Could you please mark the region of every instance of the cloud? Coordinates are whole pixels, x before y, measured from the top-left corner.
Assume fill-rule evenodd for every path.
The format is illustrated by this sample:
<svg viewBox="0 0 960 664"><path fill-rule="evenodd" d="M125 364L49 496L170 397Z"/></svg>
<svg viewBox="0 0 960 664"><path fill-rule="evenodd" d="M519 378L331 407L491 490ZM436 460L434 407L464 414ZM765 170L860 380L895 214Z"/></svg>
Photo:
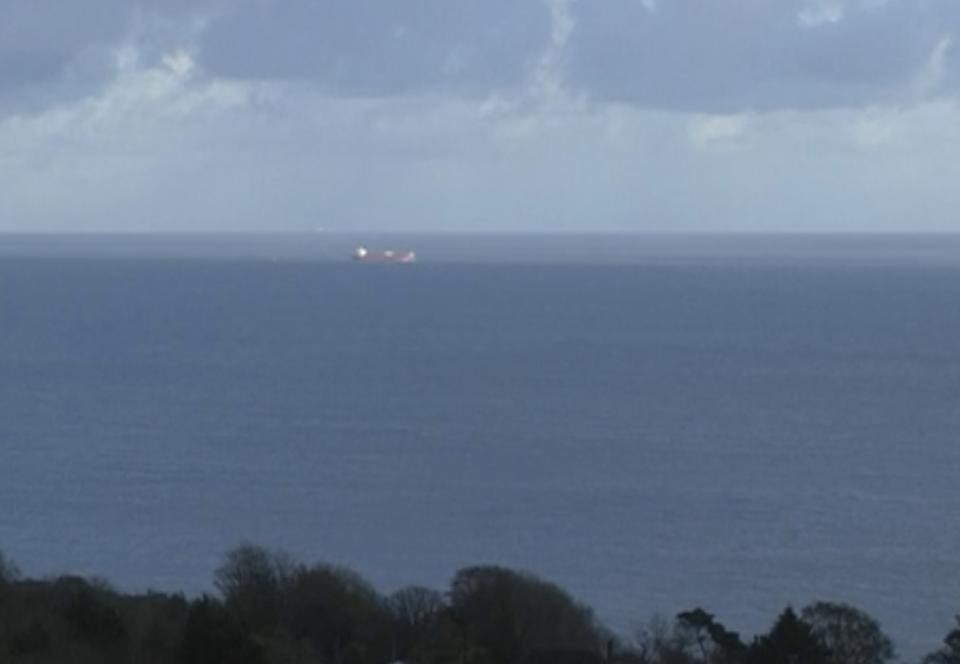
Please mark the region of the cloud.
<svg viewBox="0 0 960 664"><path fill-rule="evenodd" d="M928 57L931 43L960 28L960 3L881 2L833 0L723 3L682 0L660 3L653 15L638 0L608 0L601 11L582 2L574 6L578 29L571 40L568 76L569 84L588 93L593 98L651 107L707 113L733 113L749 109L760 111L832 108L888 103L895 96L909 97L912 78ZM947 77L941 92L955 91L959 82ZM946 58L948 65L957 55L948 51Z"/></svg>
<svg viewBox="0 0 960 664"><path fill-rule="evenodd" d="M843 21L806 30L796 23L800 2L706 3L690 0L659 3L652 14L639 0L606 0L603 13L583 0L533 0L519 4L517 29L504 2L464 3L462 16L444 4L422 3L421 11L359 0L350 4L264 1L199 2L191 6L144 5L99 32L74 13L80 37L66 49L60 71L0 92L0 230L308 230L314 228L404 230L907 230L960 230L957 223L960 135L952 25L960 11L939 4L847 2ZM242 56L226 40L247 35ZM907 208L918 199L926 202L922 219ZM56 49L38 37L33 53Z"/></svg>
<svg viewBox="0 0 960 664"><path fill-rule="evenodd" d="M747 126L747 119L743 114L722 116L697 116L691 124L690 133L690 140L695 147L703 149L713 146L721 145L729 147L735 144L745 133Z"/></svg>
<svg viewBox="0 0 960 664"><path fill-rule="evenodd" d="M427 0L416 3L384 3L377 0L331 0L319 3L308 0L238 0L233 10L214 19L205 33L200 56L205 66L216 75L244 79L309 80L333 94L381 96L444 90L481 96L499 88L519 85L526 77L529 66L551 38L550 7L539 0L463 0L454 4L443 0Z"/></svg>
<svg viewBox="0 0 960 664"><path fill-rule="evenodd" d="M197 66L222 79L306 83L331 95L372 97L444 94L482 98L515 94L536 79L544 92L558 86L594 100L701 113L829 108L887 103L896 95L915 94L917 71L929 61L931 44L960 29L960 4L879 0L796 0L726 3L697 0L606 0L602 3L561 0L424 0L415 4L357 0L94 0L81 4L14 2L0 24L0 114L87 95L110 79L110 54L119 42L136 43L147 59L187 46ZM957 91L958 77L945 75L938 81L937 95ZM957 56L955 49L945 49L941 65L948 73Z"/></svg>
<svg viewBox="0 0 960 664"><path fill-rule="evenodd" d="M721 115L652 110L596 100L581 106L518 104L491 113L486 100L428 93L403 96L351 97L319 91L307 82L237 81L210 73L186 47L152 58L130 45L116 50L110 82L94 94L39 112L0 119L0 178L8 185L0 207L0 228L7 230L309 230L313 228L403 230L905 230L920 222L926 230L954 229L960 171L954 155L960 147L960 113L953 102L926 99L911 107L776 112ZM921 223L904 202L928 200Z"/></svg>
<svg viewBox="0 0 960 664"><path fill-rule="evenodd" d="M856 145L866 150L872 150L884 148L903 143L898 138L897 125L899 124L896 117L891 117L889 113L875 109L871 109L863 114L853 126L853 137Z"/></svg>
<svg viewBox="0 0 960 664"><path fill-rule="evenodd" d="M48 82L59 78L70 65L88 51L112 47L139 29L144 47L151 29L156 38L163 23L170 33L188 29L195 18L213 12L217 3L212 0L93 0L81 3L24 2L20 1L6 2L3 7L3 20L0 24L0 62L8 61L12 57L19 58L22 63L50 63L45 67L29 67L30 71L13 81L5 71L0 71L0 92L20 84Z"/></svg>
<svg viewBox="0 0 960 664"><path fill-rule="evenodd" d="M939 39L934 46L918 74L916 80L916 86L918 93L922 96L928 96L940 91L947 78L948 70L948 58L952 43L952 36L948 35Z"/></svg>
<svg viewBox="0 0 960 664"><path fill-rule="evenodd" d="M549 39L531 65L527 80L521 85L501 90L487 96L480 106L482 115L490 119L502 119L503 125L496 133L501 140L528 140L565 121L566 116L580 114L585 110L588 102L586 95L581 91L572 90L566 80L566 67L569 43L577 24L572 9L577 0L542 0L549 10L550 26Z"/></svg>
<svg viewBox="0 0 960 664"><path fill-rule="evenodd" d="M114 50L111 81L94 94L52 106L40 112L14 114L0 119L0 177L10 185L0 215L9 229L32 230L78 230L162 228L161 218L178 206L169 204L170 189L192 186L203 187L208 174L195 173L203 145L217 152L216 160L230 158L204 137L224 119L252 109L256 90L234 82L208 79L197 73L192 57L186 51L174 51L149 64L135 46L127 45Z"/></svg>
<svg viewBox="0 0 960 664"><path fill-rule="evenodd" d="M797 14L797 21L800 26L804 28L813 28L825 25L837 24L845 17L845 9L843 5L838 2L827 2L819 1L815 5L800 10Z"/></svg>
<svg viewBox="0 0 960 664"><path fill-rule="evenodd" d="M550 11L551 26L549 42L539 57L532 76L535 92L541 97L547 99L555 98L563 93L563 60L566 47L576 25L571 8L574 0L544 0Z"/></svg>

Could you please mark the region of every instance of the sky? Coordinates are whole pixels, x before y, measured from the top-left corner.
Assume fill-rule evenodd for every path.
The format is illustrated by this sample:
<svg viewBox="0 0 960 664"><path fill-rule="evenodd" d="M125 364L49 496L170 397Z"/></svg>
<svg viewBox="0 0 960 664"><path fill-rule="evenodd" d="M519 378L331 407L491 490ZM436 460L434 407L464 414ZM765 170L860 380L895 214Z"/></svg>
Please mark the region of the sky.
<svg viewBox="0 0 960 664"><path fill-rule="evenodd" d="M82 0L0 0L0 232L341 231L960 232L960 3L956 0Z"/></svg>

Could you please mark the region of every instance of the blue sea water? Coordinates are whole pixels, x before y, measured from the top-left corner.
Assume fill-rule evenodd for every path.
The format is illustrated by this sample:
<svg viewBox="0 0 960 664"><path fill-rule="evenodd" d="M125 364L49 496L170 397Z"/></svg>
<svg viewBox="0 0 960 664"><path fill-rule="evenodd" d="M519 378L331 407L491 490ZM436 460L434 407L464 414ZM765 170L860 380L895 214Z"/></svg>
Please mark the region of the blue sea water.
<svg viewBox="0 0 960 664"><path fill-rule="evenodd" d="M823 598L851 602L874 614L910 658L937 647L960 607L960 236L349 236L318 234L303 236L0 236L0 548L31 576L69 571L106 577L121 588L206 591L223 552L244 539L284 549L303 560L351 565L385 592L413 582L443 588L460 565L489 562L524 568L556 581L589 604L617 631L700 605L746 636L764 630L784 606ZM351 264L349 250L360 243L416 249L421 261L409 266Z"/></svg>

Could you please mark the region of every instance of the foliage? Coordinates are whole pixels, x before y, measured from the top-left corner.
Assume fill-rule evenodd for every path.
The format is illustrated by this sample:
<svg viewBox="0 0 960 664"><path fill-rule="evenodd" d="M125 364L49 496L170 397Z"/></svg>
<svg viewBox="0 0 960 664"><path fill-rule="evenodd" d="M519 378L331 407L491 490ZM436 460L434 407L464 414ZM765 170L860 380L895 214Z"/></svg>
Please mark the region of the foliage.
<svg viewBox="0 0 960 664"><path fill-rule="evenodd" d="M231 613L216 601L208 597L202 597L191 604L177 653L178 664L264 664L268 661L262 649Z"/></svg>
<svg viewBox="0 0 960 664"><path fill-rule="evenodd" d="M956 616L957 627L951 630L944 639L942 648L926 656L923 660L923 664L960 664L960 615Z"/></svg>
<svg viewBox="0 0 960 664"><path fill-rule="evenodd" d="M829 652L828 661L832 664L884 664L894 658L893 642L882 631L878 623L863 611L844 603L818 602L805 607L801 613L802 620L811 627L812 632Z"/></svg>
<svg viewBox="0 0 960 664"><path fill-rule="evenodd" d="M631 652L641 664L691 664L696 660L689 653L691 642L682 631L672 627L667 620L659 615L655 615L643 626L638 628L635 638L635 642Z"/></svg>
<svg viewBox="0 0 960 664"><path fill-rule="evenodd" d="M103 582L70 576L41 581L21 578L14 565L0 554L0 664L128 664L385 664L392 661L407 664L890 664L894 645L869 615L847 604L820 602L805 607L799 616L787 606L766 634L757 635L748 645L700 606L677 614L674 620L652 620L633 644L620 643L596 621L591 610L554 584L527 573L496 566L465 567L456 573L446 594L418 586L405 587L384 598L365 579L349 569L326 564L300 565L283 553L245 543L227 553L213 578L220 595L187 600L182 595L118 593ZM925 658L923 664L960 664L960 617L945 639L943 647Z"/></svg>
<svg viewBox="0 0 960 664"><path fill-rule="evenodd" d="M287 555L280 552L272 552L264 548L250 544L243 544L226 553L224 562L214 573L214 585L220 591L228 607L247 630L264 634L276 627L280 618L281 595L284 587L293 573L293 564Z"/></svg>
<svg viewBox="0 0 960 664"><path fill-rule="evenodd" d="M509 664L537 649L548 647L600 652L603 637L590 609L576 602L562 588L531 575L493 566L469 567L458 572L453 581L450 594L451 615L462 630L464 651L477 647L495 662Z"/></svg>
<svg viewBox="0 0 960 664"><path fill-rule="evenodd" d="M419 586L410 586L397 591L387 599L386 606L392 620L393 628L392 657L401 660L422 656L422 646L432 640L430 636L437 633L440 629L447 606L442 593Z"/></svg>
<svg viewBox="0 0 960 664"><path fill-rule="evenodd" d="M381 599L375 590L363 579L352 571L328 565L316 565L298 570L289 578L283 593L283 620L294 638L307 640L321 657L336 662L363 657L361 652L370 646L371 637L386 632L387 614ZM384 649L382 639L378 647Z"/></svg>
<svg viewBox="0 0 960 664"><path fill-rule="evenodd" d="M745 660L746 664L830 664L828 651L816 636L810 626L799 618L791 607L787 607L780 615L768 634L756 638L746 652Z"/></svg>
<svg viewBox="0 0 960 664"><path fill-rule="evenodd" d="M676 620L677 630L682 634L688 635L685 641L691 641L696 644L699 657L701 662L730 663L741 661L745 648L737 633L728 630L720 623L715 620L713 615L698 607L692 610L679 613Z"/></svg>
<svg viewBox="0 0 960 664"><path fill-rule="evenodd" d="M82 639L105 642L121 640L127 632L119 612L107 593L93 586L84 580L76 577L64 577L59 582L66 590L66 600L62 608L62 615L65 620L77 633Z"/></svg>

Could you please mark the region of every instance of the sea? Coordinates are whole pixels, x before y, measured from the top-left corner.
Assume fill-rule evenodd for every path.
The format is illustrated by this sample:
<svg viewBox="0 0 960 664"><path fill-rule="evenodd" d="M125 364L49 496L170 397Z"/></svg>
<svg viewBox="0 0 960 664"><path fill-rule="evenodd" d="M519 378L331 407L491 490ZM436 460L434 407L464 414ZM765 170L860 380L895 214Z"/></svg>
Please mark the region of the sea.
<svg viewBox="0 0 960 664"><path fill-rule="evenodd" d="M907 661L939 647L960 607L960 235L341 234L320 232L300 235L1 235L0 240L0 549L30 577L72 573L102 577L124 591L214 592L212 576L227 550L245 541L285 551L300 561L346 564L386 593L414 583L444 590L457 569L472 564L498 564L532 572L566 588L625 638L655 618L700 606L746 638L767 630L782 608L823 600L851 603L878 619ZM357 264L349 256L356 245L417 251L415 265Z"/></svg>

